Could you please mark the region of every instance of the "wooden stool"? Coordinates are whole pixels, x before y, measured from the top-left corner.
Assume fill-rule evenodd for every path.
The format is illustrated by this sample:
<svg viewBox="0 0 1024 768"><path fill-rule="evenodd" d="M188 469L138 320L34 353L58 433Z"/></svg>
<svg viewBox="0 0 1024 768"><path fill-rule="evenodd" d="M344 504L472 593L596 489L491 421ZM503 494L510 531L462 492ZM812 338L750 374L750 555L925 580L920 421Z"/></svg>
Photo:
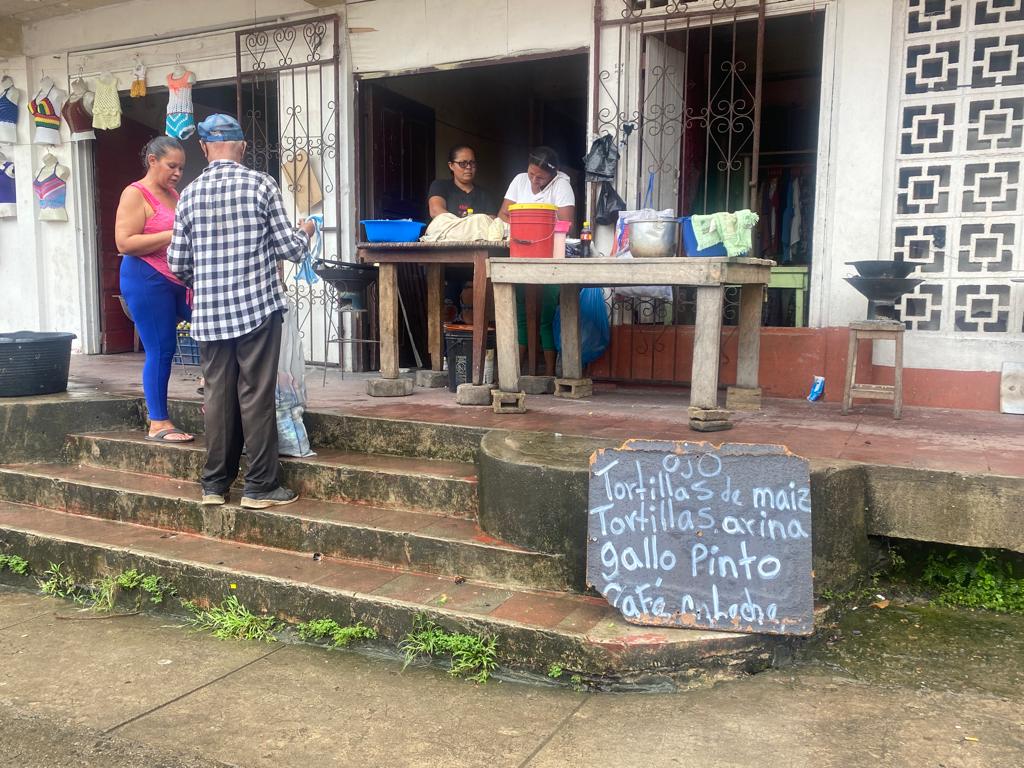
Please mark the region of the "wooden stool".
<svg viewBox="0 0 1024 768"><path fill-rule="evenodd" d="M904 325L898 321L886 320L857 321L850 324L848 357L842 409L843 415L847 414L854 397L874 399L893 399L893 415L896 420L901 418L903 401L902 390ZM860 384L855 382L856 372L857 351L861 340L887 340L895 342L894 371L894 385Z"/></svg>

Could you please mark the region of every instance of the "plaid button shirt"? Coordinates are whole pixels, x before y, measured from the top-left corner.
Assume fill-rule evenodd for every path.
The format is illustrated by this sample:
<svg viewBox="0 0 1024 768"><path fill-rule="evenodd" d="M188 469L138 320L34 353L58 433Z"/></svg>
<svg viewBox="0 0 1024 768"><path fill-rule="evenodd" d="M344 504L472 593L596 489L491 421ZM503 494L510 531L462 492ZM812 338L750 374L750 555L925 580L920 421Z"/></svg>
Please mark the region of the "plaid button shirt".
<svg viewBox="0 0 1024 768"><path fill-rule="evenodd" d="M257 328L272 312L287 307L277 269L278 260L301 261L308 248L308 237L289 222L279 188L271 177L228 160L219 160L211 163L181 194L176 211L172 240L167 253L170 270L194 290L191 335L198 341L210 342L241 337Z"/></svg>

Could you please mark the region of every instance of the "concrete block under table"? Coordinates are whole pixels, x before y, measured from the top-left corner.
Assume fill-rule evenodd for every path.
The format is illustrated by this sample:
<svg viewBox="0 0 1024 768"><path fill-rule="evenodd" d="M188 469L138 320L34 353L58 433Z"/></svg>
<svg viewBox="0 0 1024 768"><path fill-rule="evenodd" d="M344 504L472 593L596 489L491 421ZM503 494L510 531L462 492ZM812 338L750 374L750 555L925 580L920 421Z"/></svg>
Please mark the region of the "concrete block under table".
<svg viewBox="0 0 1024 768"><path fill-rule="evenodd" d="M527 394L537 395L552 394L555 390L555 378L551 376L524 375L519 377L518 382L518 386L519 390Z"/></svg>
<svg viewBox="0 0 1024 768"><path fill-rule="evenodd" d="M367 380L367 394L374 397L395 397L408 396L412 394L414 389L414 381L409 378L376 378Z"/></svg>
<svg viewBox="0 0 1024 768"><path fill-rule="evenodd" d="M416 370L416 376L415 383L417 387L428 388L440 388L448 386L448 373L444 371L424 370Z"/></svg>
<svg viewBox="0 0 1024 768"><path fill-rule="evenodd" d="M571 379L563 378L555 380L555 396L570 399L584 399L592 396L593 392L593 388L592 379L586 378L581 378Z"/></svg>
<svg viewBox="0 0 1024 768"><path fill-rule="evenodd" d="M760 387L755 388L737 387L731 386L727 388L726 401L726 407L731 410L748 411L757 411L761 409L762 405L762 391Z"/></svg>
<svg viewBox="0 0 1024 768"><path fill-rule="evenodd" d="M481 385L476 385L469 383L458 384L456 395L456 403L460 405L473 406L485 406L492 405L492 394L493 386L489 384Z"/></svg>
<svg viewBox="0 0 1024 768"><path fill-rule="evenodd" d="M729 418L730 414L728 410L716 408L702 408L691 406L688 411L690 418L689 425L690 429L700 432L713 432L731 429L733 425Z"/></svg>
<svg viewBox="0 0 1024 768"><path fill-rule="evenodd" d="M497 414L522 413L526 412L525 402L526 392L506 392L500 389L496 389L492 391L492 399L493 411Z"/></svg>

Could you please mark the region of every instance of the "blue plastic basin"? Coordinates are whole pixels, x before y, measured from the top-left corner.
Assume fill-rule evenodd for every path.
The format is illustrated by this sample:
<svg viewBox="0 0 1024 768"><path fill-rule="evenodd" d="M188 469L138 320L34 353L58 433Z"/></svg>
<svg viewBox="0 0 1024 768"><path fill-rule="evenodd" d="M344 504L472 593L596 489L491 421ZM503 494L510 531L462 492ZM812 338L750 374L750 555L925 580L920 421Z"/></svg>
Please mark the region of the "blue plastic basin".
<svg viewBox="0 0 1024 768"><path fill-rule="evenodd" d="M365 227L367 242L413 242L418 240L426 224L422 222L405 219L403 220L362 220L361 224Z"/></svg>

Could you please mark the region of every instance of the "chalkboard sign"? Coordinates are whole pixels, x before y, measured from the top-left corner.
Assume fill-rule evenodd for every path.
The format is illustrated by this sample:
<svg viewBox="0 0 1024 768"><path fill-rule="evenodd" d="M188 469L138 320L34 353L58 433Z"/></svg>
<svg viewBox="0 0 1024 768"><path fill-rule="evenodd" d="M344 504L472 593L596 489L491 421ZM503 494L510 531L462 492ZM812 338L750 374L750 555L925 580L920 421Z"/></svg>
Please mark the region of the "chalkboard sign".
<svg viewBox="0 0 1024 768"><path fill-rule="evenodd" d="M618 449L599 449L590 459L587 581L632 623L742 632L803 635L813 632L813 611L809 462L779 446L630 440Z"/></svg>

